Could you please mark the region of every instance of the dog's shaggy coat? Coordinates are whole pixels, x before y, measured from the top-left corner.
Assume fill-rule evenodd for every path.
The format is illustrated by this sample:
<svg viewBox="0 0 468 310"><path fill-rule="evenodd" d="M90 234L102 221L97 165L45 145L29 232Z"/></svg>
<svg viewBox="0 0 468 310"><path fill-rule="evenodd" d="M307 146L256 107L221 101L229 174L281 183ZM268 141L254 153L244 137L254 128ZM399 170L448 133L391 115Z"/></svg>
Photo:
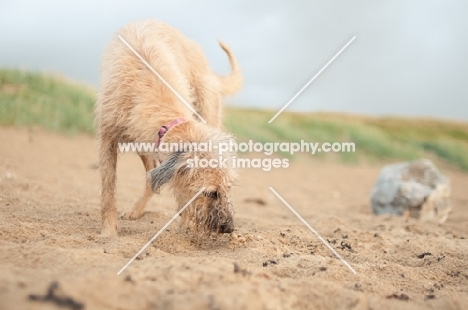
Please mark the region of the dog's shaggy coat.
<svg viewBox="0 0 468 310"><path fill-rule="evenodd" d="M152 20L145 20L128 24L118 31L104 52L102 64L98 100L95 107L97 134L99 145L99 164L102 182L101 202L102 224L102 234L108 236L117 235L117 211L115 198L116 168L119 142L156 142L160 128L169 124L176 119L183 117L186 121L170 129L162 139L166 143L183 141L199 143L211 140L215 144L233 139L230 135L221 131L222 101L226 95L235 93L240 89L242 81L240 70L230 49L220 41L220 45L228 55L233 70L226 76L220 76L212 71L200 47L177 30L160 21ZM229 192L235 180L235 175L230 168L188 168L186 164L187 159L197 156L207 158L217 158L218 154L206 152L202 153L187 152L161 153L154 154L139 154L149 177L143 196L137 201L132 210L125 213L122 217L126 219L137 219L143 214L146 204L154 192L158 192L160 187L166 183L172 185L179 209L205 185L206 189L182 215L183 221L201 231L229 232L233 230L232 213ZM123 38L206 120L208 124L203 124L151 70L119 39L118 34Z"/></svg>

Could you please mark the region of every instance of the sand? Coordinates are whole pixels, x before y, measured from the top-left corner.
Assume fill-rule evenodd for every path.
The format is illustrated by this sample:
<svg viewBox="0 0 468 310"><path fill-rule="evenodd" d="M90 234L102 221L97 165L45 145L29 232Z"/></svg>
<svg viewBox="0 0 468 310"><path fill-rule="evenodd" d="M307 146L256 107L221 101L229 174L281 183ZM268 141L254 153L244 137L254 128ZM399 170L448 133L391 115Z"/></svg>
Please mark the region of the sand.
<svg viewBox="0 0 468 310"><path fill-rule="evenodd" d="M375 217L370 210L369 195L382 164L345 165L321 159L297 160L289 168L265 172L258 169L242 169L240 183L234 193L236 229L234 234L197 244L192 237L180 228L178 219L151 244L120 276L116 274L132 257L175 213L175 202L168 190L151 200L145 215L136 221L120 221L120 236L116 239L100 238L99 183L95 142L88 135L72 137L48 133L38 129L29 130L2 127L0 134L0 309L79 309L81 304L85 309L467 309L468 302L468 175L444 166L441 170L452 180L453 212L444 226L391 216ZM119 211L127 210L142 193L144 181L143 168L136 155L123 155L118 166L118 195ZM270 185L314 227L357 272L356 276L267 189ZM58 289L43 300L40 295L44 295L55 280L58 285Z"/></svg>

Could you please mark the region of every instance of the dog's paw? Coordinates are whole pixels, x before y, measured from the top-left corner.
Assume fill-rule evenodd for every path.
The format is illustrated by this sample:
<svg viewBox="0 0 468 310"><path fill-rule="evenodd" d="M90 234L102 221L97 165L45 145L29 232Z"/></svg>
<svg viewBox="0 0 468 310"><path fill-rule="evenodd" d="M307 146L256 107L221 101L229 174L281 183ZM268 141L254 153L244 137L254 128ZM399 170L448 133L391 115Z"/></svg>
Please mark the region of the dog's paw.
<svg viewBox="0 0 468 310"><path fill-rule="evenodd" d="M127 220L135 220L141 217L143 215L132 210L128 210L130 211L126 211L122 213L121 212L120 219Z"/></svg>
<svg viewBox="0 0 468 310"><path fill-rule="evenodd" d="M112 237L117 237L117 226L115 225L104 225L101 231L101 235L99 236L106 238L110 238L108 237L114 238Z"/></svg>

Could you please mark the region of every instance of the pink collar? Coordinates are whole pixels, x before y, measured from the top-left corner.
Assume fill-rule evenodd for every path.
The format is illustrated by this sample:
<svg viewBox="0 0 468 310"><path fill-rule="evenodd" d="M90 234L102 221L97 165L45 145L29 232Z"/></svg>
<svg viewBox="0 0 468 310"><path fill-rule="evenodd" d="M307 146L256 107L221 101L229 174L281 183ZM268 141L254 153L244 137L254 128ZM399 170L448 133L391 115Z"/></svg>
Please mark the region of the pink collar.
<svg viewBox="0 0 468 310"><path fill-rule="evenodd" d="M171 128L176 126L182 123L187 122L187 120L183 118L179 118L174 120L167 126L161 126L161 127L158 133L158 140L157 147L159 147L161 140L163 137Z"/></svg>

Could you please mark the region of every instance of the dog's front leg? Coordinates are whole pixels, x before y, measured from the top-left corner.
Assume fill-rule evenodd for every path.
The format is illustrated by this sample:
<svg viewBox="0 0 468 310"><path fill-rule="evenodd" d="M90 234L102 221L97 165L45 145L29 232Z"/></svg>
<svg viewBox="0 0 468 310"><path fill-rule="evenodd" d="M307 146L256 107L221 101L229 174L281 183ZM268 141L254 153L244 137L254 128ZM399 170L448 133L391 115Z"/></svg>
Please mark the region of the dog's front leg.
<svg viewBox="0 0 468 310"><path fill-rule="evenodd" d="M100 169L102 186L101 191L101 205L102 227L101 235L106 236L117 236L117 212L115 196L116 173L117 155L117 149L115 143L110 143L101 140L99 156L100 161L99 165Z"/></svg>

